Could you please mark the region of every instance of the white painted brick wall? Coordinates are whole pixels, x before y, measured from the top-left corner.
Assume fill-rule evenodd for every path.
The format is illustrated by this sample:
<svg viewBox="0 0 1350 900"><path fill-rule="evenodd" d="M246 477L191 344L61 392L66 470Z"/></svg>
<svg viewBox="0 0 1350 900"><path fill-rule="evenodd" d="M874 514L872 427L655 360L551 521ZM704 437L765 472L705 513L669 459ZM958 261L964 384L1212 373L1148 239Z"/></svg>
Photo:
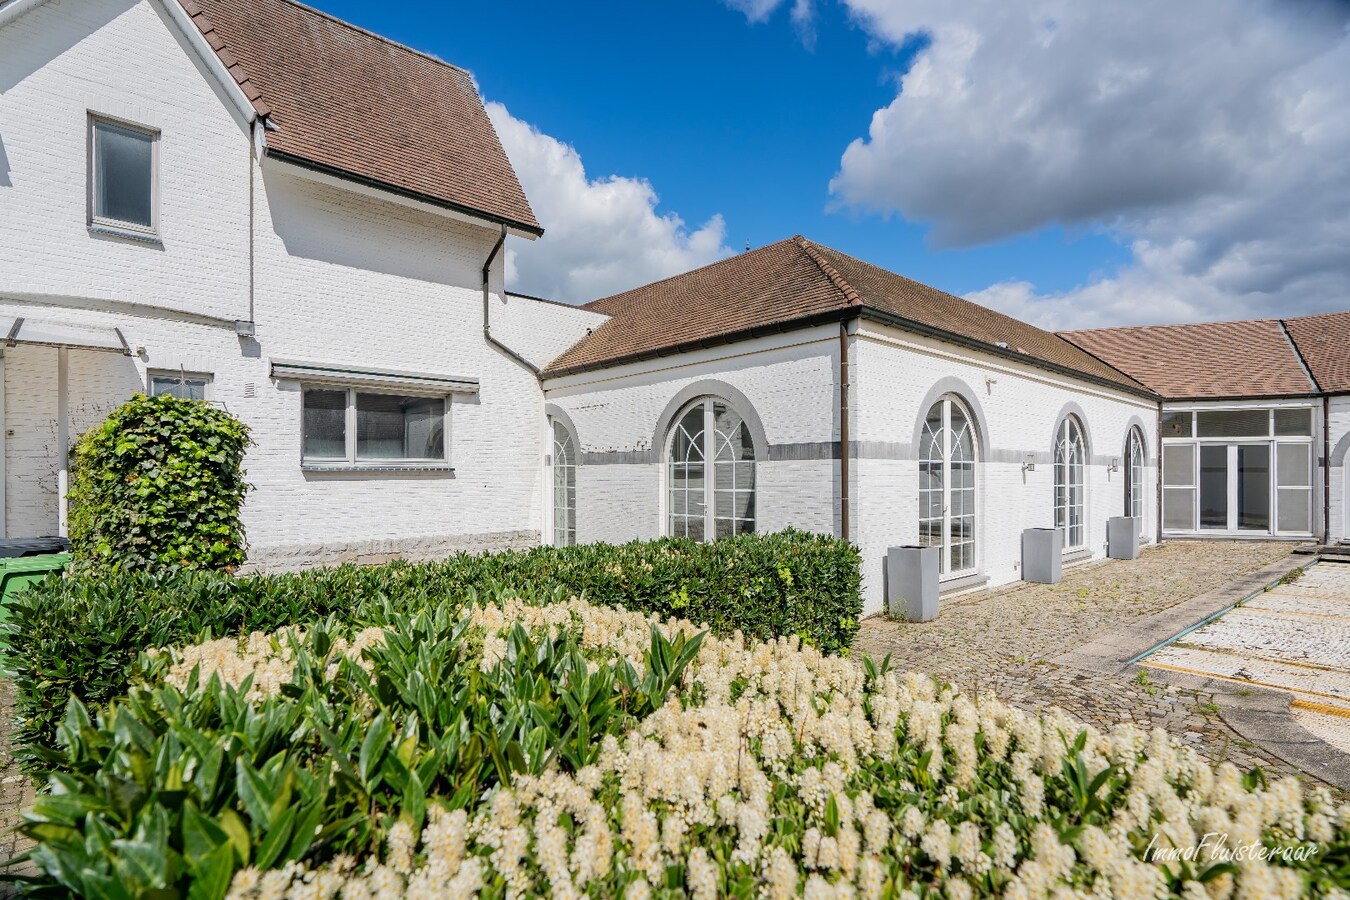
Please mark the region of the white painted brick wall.
<svg viewBox="0 0 1350 900"><path fill-rule="evenodd" d="M853 436L856 440L912 444L916 424L928 410L919 408L932 387L943 377L954 376L970 387L984 416L992 448L982 447L977 477L977 553L980 571L994 585L1018 580L1022 529L1053 526L1053 466L1042 462L1024 476L1020 461L1026 453L1051 454L1056 419L1070 400L1081 407L1093 462L1088 470L1085 520L1088 527L1086 546L1096 558L1105 556L1106 518L1124 514L1124 445L1130 420L1137 416L1144 429L1149 462L1156 460L1156 405L1139 398L1077 382L1027 366L1000 361L869 323L855 344ZM856 539L863 551L866 608L869 613L882 611L882 563L887 547L918 542L918 478L915 447L907 460L858 460ZM1156 535L1156 470L1151 464L1145 471L1145 535ZM1121 458L1120 472L1110 473L1106 461Z"/></svg>
<svg viewBox="0 0 1350 900"><path fill-rule="evenodd" d="M490 316L493 336L522 355L541 369L608 319L605 315L567 305L508 294L504 296L494 295L490 303Z"/></svg>
<svg viewBox="0 0 1350 900"><path fill-rule="evenodd" d="M821 328L597 372L552 379L546 383L548 401L563 409L576 427L582 455L650 451L656 438L657 420L673 397L685 386L705 378L725 382L744 394L760 417L770 445L837 440L837 329ZM578 476L577 540L619 542L663 535L663 467L657 464L612 463L580 466ZM766 532L790 526L832 534L835 529L836 461L827 459L762 462L757 466L757 527Z"/></svg>
<svg viewBox="0 0 1350 900"><path fill-rule="evenodd" d="M143 0L83 0L46 3L0 30L0 160L0 258L0 291L9 296L26 293L145 302L233 319L247 317L249 142L154 4ZM90 111L159 130L161 248L122 239L92 236L88 230L86 182L88 121Z"/></svg>
<svg viewBox="0 0 1350 900"><path fill-rule="evenodd" d="M537 539L542 505L542 393L533 375L482 340L480 271L498 232L316 182L282 163L251 164L250 141L155 6L147 0L50 2L0 32L0 298L9 298L0 313L120 328L140 354L135 358L71 351L72 439L93 419L82 411L96 401L109 406L143 385L147 367L212 372L212 396L251 426L256 444L246 460L253 491L244 510L249 539L260 558L317 560L316 545L333 545L344 555L394 552L398 540L421 552L434 547L516 544ZM300 396L296 384L272 382L269 363L273 358L474 377L481 381L478 395L454 397L451 417L453 474L306 474L300 470ZM161 129L161 248L94 236L86 230L86 128L89 109ZM55 351L18 347L6 354L7 502L11 533L54 530L56 451L45 434L55 417ZM194 323L180 314L199 314L227 320L249 318L249 168L253 166L255 218L253 233L256 339L238 339L230 329ZM104 367L119 359L120 374L85 376L86 356ZM493 271L494 302L500 302L503 261L499 255Z"/></svg>

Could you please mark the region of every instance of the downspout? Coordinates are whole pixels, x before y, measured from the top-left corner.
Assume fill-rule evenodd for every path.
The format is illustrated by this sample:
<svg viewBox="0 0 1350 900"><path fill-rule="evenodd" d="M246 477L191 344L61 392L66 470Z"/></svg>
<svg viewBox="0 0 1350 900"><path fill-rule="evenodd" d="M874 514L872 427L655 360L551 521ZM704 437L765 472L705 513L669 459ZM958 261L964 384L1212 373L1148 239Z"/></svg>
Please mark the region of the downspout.
<svg viewBox="0 0 1350 900"><path fill-rule="evenodd" d="M542 369L534 365L508 346L493 337L490 328L490 296L489 283L492 264L504 245L507 234L507 226L502 224L500 234L482 268L483 332L485 340L492 346L498 349L532 373L542 387Z"/></svg>
<svg viewBox="0 0 1350 900"><path fill-rule="evenodd" d="M850 463L849 406L850 376L848 318L840 322L839 409L840 434L839 441L840 467L840 495L841 503L840 538L847 543L850 539Z"/></svg>

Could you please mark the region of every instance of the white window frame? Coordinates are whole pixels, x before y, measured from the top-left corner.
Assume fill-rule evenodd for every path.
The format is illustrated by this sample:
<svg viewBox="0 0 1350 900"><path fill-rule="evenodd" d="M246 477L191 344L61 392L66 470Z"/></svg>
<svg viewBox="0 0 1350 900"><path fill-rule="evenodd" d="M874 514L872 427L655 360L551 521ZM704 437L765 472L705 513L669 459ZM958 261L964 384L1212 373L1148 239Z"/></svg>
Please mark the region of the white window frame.
<svg viewBox="0 0 1350 900"><path fill-rule="evenodd" d="M420 391L396 386L376 387L367 384L347 385L324 382L302 382L300 386L300 441L301 469L308 471L416 471L453 472L451 458L451 422L452 400L450 395L440 391ZM374 394L397 397L415 397L443 400L443 458L397 458L373 460L357 459L357 415L356 398L358 393ZM346 392L346 402L344 424L345 457L320 457L312 458L305 456L305 393L310 390Z"/></svg>
<svg viewBox="0 0 1350 900"><path fill-rule="evenodd" d="M976 435L975 421L967 405L954 395L948 394L939 399L933 406L941 406L941 460L920 459L921 466L925 463L938 463L941 467L941 506L942 510L940 540L936 545L940 550L940 580L955 579L977 574L979 570L978 561L979 542L977 532L980 523L978 479L979 465L979 445ZM951 569L951 553L956 545L953 541L952 526L954 518L952 514L952 473L957 464L953 457L952 411L955 407L964 416L972 447L971 472L972 487L970 493L972 507L970 541L971 566L961 569ZM924 411L925 421L923 433L926 438L927 421L933 407ZM920 454L924 453L928 442L921 441ZM930 518L920 515L920 522ZM920 544L924 540L920 529Z"/></svg>
<svg viewBox="0 0 1350 900"><path fill-rule="evenodd" d="M1071 414L1066 416L1059 429L1054 450L1054 480L1055 496L1054 515L1055 527L1064 529L1064 553L1076 552L1085 548L1088 541L1087 516L1087 442L1084 423ZM1065 453L1062 468L1065 475L1063 495L1064 503L1060 503L1060 495L1061 450ZM1073 475L1076 464L1078 500L1074 502L1073 492L1075 485ZM1075 464L1072 458L1072 448L1076 443L1079 461ZM1073 537L1075 527L1079 533L1079 540L1074 542ZM1077 441L1072 440L1075 427L1077 431Z"/></svg>
<svg viewBox="0 0 1350 900"><path fill-rule="evenodd" d="M115 117L89 111L87 130L87 223L91 230L158 242L160 234L160 160L161 130ZM133 222L97 215L96 208L98 168L97 163L98 145L97 128L100 124L139 133L150 139L151 147L150 201L151 223L149 227Z"/></svg>
<svg viewBox="0 0 1350 900"><path fill-rule="evenodd" d="M548 417L549 433L548 438L552 443L549 471L550 499L550 538L553 546L572 546L576 545L577 523L577 509L575 500L577 489L577 478L579 463L579 446L577 437L564 421L558 418ZM568 446L568 461L565 468L570 470L570 483L573 499L572 504L560 508L558 504L558 476L560 453L561 449L557 438L559 428L566 436ZM558 521L559 512L564 510L570 515L570 541L559 534ZM567 486L566 479L563 486Z"/></svg>
<svg viewBox="0 0 1350 900"><path fill-rule="evenodd" d="M1279 537L1309 536L1315 533L1318 472L1315 448L1319 430L1319 422L1315 406L1305 401L1261 401L1252 403L1224 403L1188 405L1165 408L1164 413L1189 414L1191 422L1190 436L1163 437L1162 448L1187 444L1193 447L1192 486L1167 485L1163 468L1159 472L1164 491L1193 489L1192 530L1170 530L1168 534L1218 537L1268 534ZM1215 445L1228 446L1227 468L1230 473L1237 471L1237 446L1265 445L1269 447L1270 485L1269 514L1270 528L1266 531L1236 527L1208 528L1200 524L1200 487L1201 447ZM1309 530L1287 531L1279 529L1279 492L1300 490L1302 486L1279 486L1278 481L1278 456L1280 444L1299 445L1309 455L1309 483L1306 487L1309 497ZM1250 410L1263 408L1267 413L1266 433L1262 435L1232 436L1199 436L1197 413ZM1304 409L1308 411L1311 433L1307 435L1275 435L1275 412L1282 409ZM1238 518L1236 480L1230 477L1227 486L1228 522L1231 527Z"/></svg>
<svg viewBox="0 0 1350 900"><path fill-rule="evenodd" d="M701 450L703 454L704 477L703 492L704 542L716 540L716 473L717 437L720 433L716 428L715 404L721 404L738 416L741 422L740 427L749 431L749 421L741 410L723 397L710 395L699 398L682 407L670 422L664 448L664 498L663 533L668 536L675 536L673 519L675 515L671 500L674 489L674 465L684 461L674 460L672 453L676 435L683 419L694 409L702 407L703 419ZM757 502L759 498L758 467L761 460L756 447L756 454L753 462L756 478L750 493L756 502L756 517L750 521L758 527L758 513ZM731 521L740 521L734 517Z"/></svg>
<svg viewBox="0 0 1350 900"><path fill-rule="evenodd" d="M165 380L171 380L183 383L190 381L200 381L204 383L204 401L211 402L214 398L214 391L213 387L214 377L212 373L192 371L177 369L148 369L146 373L146 396L156 396L155 385L156 381Z"/></svg>
<svg viewBox="0 0 1350 900"><path fill-rule="evenodd" d="M1146 455L1144 449L1144 441L1141 429L1137 426L1132 426L1127 433L1125 452L1125 515L1142 519L1146 516L1144 506Z"/></svg>

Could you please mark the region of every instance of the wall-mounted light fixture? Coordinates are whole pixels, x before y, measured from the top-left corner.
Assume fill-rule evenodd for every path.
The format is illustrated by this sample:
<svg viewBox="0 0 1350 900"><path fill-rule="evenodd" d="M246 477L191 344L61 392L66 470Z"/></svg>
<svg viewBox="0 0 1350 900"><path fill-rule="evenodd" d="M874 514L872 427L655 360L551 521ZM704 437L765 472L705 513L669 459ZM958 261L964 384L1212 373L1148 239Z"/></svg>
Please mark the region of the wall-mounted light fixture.
<svg viewBox="0 0 1350 900"><path fill-rule="evenodd" d="M1035 454L1032 452L1027 452L1022 467L1023 472L1035 471L1036 464L1035 461Z"/></svg>
<svg viewBox="0 0 1350 900"><path fill-rule="evenodd" d="M1120 462L1120 458L1111 458L1109 466L1109 472L1114 473L1119 472Z"/></svg>

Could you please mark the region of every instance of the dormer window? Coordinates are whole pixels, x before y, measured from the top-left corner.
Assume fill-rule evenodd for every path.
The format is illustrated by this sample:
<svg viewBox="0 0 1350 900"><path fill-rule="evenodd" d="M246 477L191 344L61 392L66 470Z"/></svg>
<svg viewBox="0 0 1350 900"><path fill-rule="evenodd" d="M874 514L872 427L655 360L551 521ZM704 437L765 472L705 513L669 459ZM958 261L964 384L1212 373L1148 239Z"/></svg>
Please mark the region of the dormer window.
<svg viewBox="0 0 1350 900"><path fill-rule="evenodd" d="M90 152L89 205L91 226L138 235L153 235L157 229L156 173L158 132L136 126L95 117L90 120Z"/></svg>

